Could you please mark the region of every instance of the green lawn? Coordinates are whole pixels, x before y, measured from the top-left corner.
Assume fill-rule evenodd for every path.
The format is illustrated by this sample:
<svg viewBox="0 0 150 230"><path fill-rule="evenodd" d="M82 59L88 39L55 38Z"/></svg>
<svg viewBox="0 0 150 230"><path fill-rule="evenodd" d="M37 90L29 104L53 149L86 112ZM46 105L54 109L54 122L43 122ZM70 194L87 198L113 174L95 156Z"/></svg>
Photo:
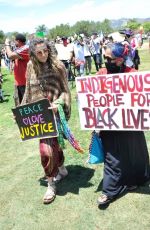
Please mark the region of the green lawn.
<svg viewBox="0 0 150 230"><path fill-rule="evenodd" d="M86 151L83 155L78 153L66 142L67 147L65 151L66 165L69 172L68 177L58 184L58 194L54 202L49 205L43 205L42 200L44 194L46 190L45 186L40 184L39 178L43 176L43 170L41 166L38 147L38 140L34 140L25 142L21 142L19 136L18 129L12 117L11 109L13 106L13 76L9 75L7 71L3 70L5 74L3 88L8 102L0 103L0 182L0 230L83 230L150 230L150 186L147 182L145 186L138 188L136 192L129 193L114 202L105 210L98 210L96 201L101 191L101 182L103 175L103 164L99 165L89 165L85 162L88 156L88 149L90 136L90 132L86 131L81 131L79 121L75 88L72 91L72 116L69 124L74 134ZM148 50L140 49L141 63L140 70L150 70L150 54ZM150 133L146 132L147 143L150 151Z"/></svg>

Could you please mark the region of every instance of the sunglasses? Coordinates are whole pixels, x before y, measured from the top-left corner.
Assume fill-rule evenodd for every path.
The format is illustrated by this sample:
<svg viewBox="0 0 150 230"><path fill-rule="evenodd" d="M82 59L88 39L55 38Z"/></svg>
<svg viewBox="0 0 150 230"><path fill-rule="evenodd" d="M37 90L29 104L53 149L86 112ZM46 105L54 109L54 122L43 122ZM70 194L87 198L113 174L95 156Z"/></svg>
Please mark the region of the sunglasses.
<svg viewBox="0 0 150 230"><path fill-rule="evenodd" d="M44 49L36 51L35 50L35 54L39 56L43 56L41 55L48 53L48 49Z"/></svg>

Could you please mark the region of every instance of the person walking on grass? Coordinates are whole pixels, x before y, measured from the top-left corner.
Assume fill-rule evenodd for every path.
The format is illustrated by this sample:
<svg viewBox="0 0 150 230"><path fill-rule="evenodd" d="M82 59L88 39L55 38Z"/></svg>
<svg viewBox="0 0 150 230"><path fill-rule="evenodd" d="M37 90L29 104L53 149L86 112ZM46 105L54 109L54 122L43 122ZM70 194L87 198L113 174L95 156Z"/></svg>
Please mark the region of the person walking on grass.
<svg viewBox="0 0 150 230"><path fill-rule="evenodd" d="M35 38L30 42L29 49L30 61L28 62L26 76L27 80L25 93L23 98L22 105L34 102L44 98L48 99L53 109L56 116L56 121L59 117L56 105L58 105L60 100L63 104L63 108L65 115L67 121L70 117L71 109L71 95L68 86L67 78L67 74L64 66L62 62L57 59L56 55L54 55L51 47L48 42L44 40L39 38ZM52 138L40 139L39 144L41 160L41 163L48 180L48 187L46 192L43 198L43 204L49 204L54 200L56 196L56 190L55 181L59 181L68 174L67 170L64 166L64 155L62 150L58 142L57 136Z"/></svg>
<svg viewBox="0 0 150 230"><path fill-rule="evenodd" d="M145 138L143 131L120 131L102 131L98 134L101 138L104 149L104 168L103 179L102 194L98 199L98 203L99 207L103 207L105 205L110 203L120 195L127 191L135 190L139 186L143 184L150 179L149 160L149 156ZM107 46L105 52L106 68L102 68L97 74L114 74L131 72L135 72L132 60L129 59L129 49L127 49L127 46L120 43L115 43Z"/></svg>

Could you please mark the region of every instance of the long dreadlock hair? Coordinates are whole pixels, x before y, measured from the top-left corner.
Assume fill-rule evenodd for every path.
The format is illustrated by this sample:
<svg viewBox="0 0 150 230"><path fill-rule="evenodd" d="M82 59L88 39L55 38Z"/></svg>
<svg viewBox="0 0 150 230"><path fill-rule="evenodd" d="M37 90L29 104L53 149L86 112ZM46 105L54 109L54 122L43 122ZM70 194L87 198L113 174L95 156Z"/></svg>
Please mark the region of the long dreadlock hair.
<svg viewBox="0 0 150 230"><path fill-rule="evenodd" d="M30 58L33 64L33 68L34 68L36 74L39 75L41 70L40 67L40 63L37 58L35 53L36 47L36 45L41 44L45 44L48 50L48 57L47 62L51 70L56 73L56 74L61 72L63 71L62 69L62 65L60 61L58 60L53 48L52 45L49 44L48 41L45 40L40 38L34 38L31 42L29 46L29 52Z"/></svg>

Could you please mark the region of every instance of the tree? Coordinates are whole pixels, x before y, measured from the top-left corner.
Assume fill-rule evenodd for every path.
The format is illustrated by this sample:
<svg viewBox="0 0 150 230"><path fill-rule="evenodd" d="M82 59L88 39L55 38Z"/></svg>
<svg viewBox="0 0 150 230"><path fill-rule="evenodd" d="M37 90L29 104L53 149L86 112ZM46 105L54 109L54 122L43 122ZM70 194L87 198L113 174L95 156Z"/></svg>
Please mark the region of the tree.
<svg viewBox="0 0 150 230"><path fill-rule="evenodd" d="M52 38L53 39L57 37L58 36L62 37L64 36L68 36L66 37L70 36L71 32L71 28L70 28L69 24L61 24L57 26L56 27L49 30L48 34L48 38Z"/></svg>
<svg viewBox="0 0 150 230"><path fill-rule="evenodd" d="M41 25L39 25L39 26L35 28L36 32L42 32L46 33L47 31L47 27L43 24Z"/></svg>
<svg viewBox="0 0 150 230"><path fill-rule="evenodd" d="M145 33L150 32L150 22L145 22L144 21L143 26Z"/></svg>
<svg viewBox="0 0 150 230"><path fill-rule="evenodd" d="M141 24L136 21L136 19L130 19L128 22L126 27L131 29L134 30L138 30Z"/></svg>
<svg viewBox="0 0 150 230"><path fill-rule="evenodd" d="M113 32L113 30L111 26L110 20L106 19L104 19L104 22L103 20L99 26L99 32L101 30L103 33L108 34L112 32Z"/></svg>
<svg viewBox="0 0 150 230"><path fill-rule="evenodd" d="M3 31L1 29L0 31L0 42L1 44L4 43L5 37L5 35Z"/></svg>
<svg viewBox="0 0 150 230"><path fill-rule="evenodd" d="M81 33L88 35L92 34L91 33L93 22L87 21L82 20L84 21L79 21L75 23L75 24L72 28L73 31L78 34L83 34Z"/></svg>
<svg viewBox="0 0 150 230"><path fill-rule="evenodd" d="M89 36L94 32L98 32L99 34L102 30L103 33L109 33L113 31L112 26L111 28L110 21L107 19L105 19L102 23L98 21L99 22L89 21L84 21L84 20L76 22L73 26L71 26L68 24L62 24L58 25L54 28L50 29L48 33L48 38L50 39L54 39L58 36L62 37L63 36L68 36L66 37L73 35L73 33L79 34L83 34L82 33L88 36Z"/></svg>

